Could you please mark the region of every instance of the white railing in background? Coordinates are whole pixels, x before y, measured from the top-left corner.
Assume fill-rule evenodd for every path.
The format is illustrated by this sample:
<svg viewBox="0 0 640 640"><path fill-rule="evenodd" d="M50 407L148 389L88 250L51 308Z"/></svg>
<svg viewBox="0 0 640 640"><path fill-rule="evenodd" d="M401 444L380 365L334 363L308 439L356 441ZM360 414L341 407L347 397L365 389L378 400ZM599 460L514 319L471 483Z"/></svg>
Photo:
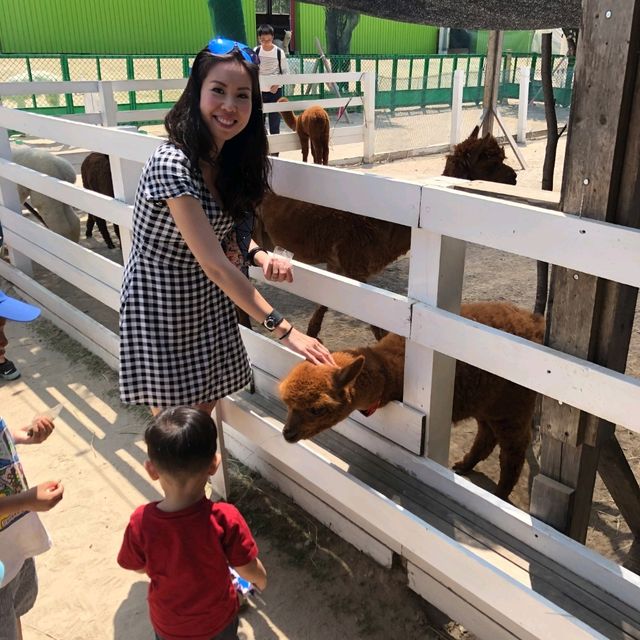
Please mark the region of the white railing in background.
<svg viewBox="0 0 640 640"><path fill-rule="evenodd" d="M432 460L447 462L455 357L640 433L640 386L636 379L458 317L466 241L474 242L640 287L640 232L527 205L454 191L437 182L418 184L357 172L274 159L273 186L279 194L412 227L409 293L404 297L296 262L296 279L288 291L407 337L404 401L385 408L371 418L348 419L335 430L419 479L435 485L475 513L632 607L640 600L640 579L435 464ZM115 368L118 363L118 336L29 277L30 261L38 262L117 311L122 267L22 217L16 181L121 225L125 248L131 227L131 202L141 166L162 139L78 122L0 108L0 218L14 266L0 261L0 272L42 307L45 315ZM602 637L522 583L434 529L323 458L311 443L286 444L269 418L229 397L220 403L220 413L244 447L253 448L255 464L269 464L304 489L376 540L378 559L390 563L389 549L402 555L421 573L412 577L414 589L431 595L448 614L489 638L485 617L519 638ZM118 202L11 163L8 130L16 130L111 155ZM299 359L275 341L243 331L260 392L275 394L277 381ZM424 572L433 578L434 583L421 583Z"/></svg>
<svg viewBox="0 0 640 640"><path fill-rule="evenodd" d="M462 133L463 109L464 103L463 98L463 94L465 83L465 72L462 70L456 70L453 75L450 138L450 148L464 139ZM527 121L528 115L530 80L530 75L531 71L530 67L521 67L520 71L518 104L517 127L516 139L519 145L526 145Z"/></svg>
<svg viewBox="0 0 640 640"><path fill-rule="evenodd" d="M184 90L188 79L170 79L99 81L24 82L0 83L0 98L25 94L33 95L74 93L83 95L85 113L65 115L65 119L106 126L115 126L134 122L153 121L162 121L169 109L152 109L118 110L115 94L121 92ZM287 104L268 104L263 107L264 113L288 111L293 109L299 112L313 105L331 108L363 106L364 125L332 126L330 139L332 144L363 143L363 161L372 163L375 153L375 73L345 73L329 73L265 76L261 77L261 85L266 87L274 84L303 85L345 82L360 83L363 95L354 97L312 98ZM300 143L296 132L291 132L269 137L270 152L276 152L300 149Z"/></svg>

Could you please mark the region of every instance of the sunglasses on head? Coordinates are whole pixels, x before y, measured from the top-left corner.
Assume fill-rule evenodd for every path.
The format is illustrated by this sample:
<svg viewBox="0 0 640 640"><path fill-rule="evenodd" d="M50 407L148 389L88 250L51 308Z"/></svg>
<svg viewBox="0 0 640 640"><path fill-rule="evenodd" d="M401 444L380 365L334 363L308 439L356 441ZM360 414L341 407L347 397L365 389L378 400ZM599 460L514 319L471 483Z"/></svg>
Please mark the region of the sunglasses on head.
<svg viewBox="0 0 640 640"><path fill-rule="evenodd" d="M260 64L259 58L255 51L247 45L233 40L218 37L213 39L208 43L207 48L209 52L215 55L225 55L237 50L247 62L258 65Z"/></svg>

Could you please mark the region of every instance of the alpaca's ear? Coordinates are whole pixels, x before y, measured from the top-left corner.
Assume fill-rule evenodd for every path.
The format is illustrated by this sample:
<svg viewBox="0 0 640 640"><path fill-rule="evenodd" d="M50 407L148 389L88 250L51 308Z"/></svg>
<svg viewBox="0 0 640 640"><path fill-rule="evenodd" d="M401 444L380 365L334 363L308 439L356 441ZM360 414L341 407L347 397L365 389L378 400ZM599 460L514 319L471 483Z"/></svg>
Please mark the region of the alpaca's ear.
<svg viewBox="0 0 640 640"><path fill-rule="evenodd" d="M355 359L352 363L344 367L337 372L335 376L335 382L338 387L345 387L352 383L355 380L362 370L365 359L362 355Z"/></svg>
<svg viewBox="0 0 640 640"><path fill-rule="evenodd" d="M469 139L477 139L479 132L480 129L479 126L476 126L469 137Z"/></svg>

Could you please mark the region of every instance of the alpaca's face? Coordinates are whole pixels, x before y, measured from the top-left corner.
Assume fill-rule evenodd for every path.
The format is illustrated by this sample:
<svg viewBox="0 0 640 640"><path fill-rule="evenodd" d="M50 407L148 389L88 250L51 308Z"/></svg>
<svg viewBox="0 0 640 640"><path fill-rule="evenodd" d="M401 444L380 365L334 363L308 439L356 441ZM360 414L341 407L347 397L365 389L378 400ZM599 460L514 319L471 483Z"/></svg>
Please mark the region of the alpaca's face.
<svg viewBox="0 0 640 640"><path fill-rule="evenodd" d="M325 365L316 365L306 362L298 364L280 384L280 396L288 408L288 414L283 430L284 439L292 443L302 439L306 439L332 427L347 417L353 410L353 383L362 368L363 359L359 359L354 363L341 367Z"/></svg>
<svg viewBox="0 0 640 640"><path fill-rule="evenodd" d="M505 164L505 155L504 151L497 141L490 133L481 138L477 138L477 133L475 129L473 134L467 139L456 146L453 153L447 157L445 169L443 175L471 180L483 180L505 184L515 185L517 178L516 173L509 165Z"/></svg>
<svg viewBox="0 0 640 640"><path fill-rule="evenodd" d="M503 149L493 136L487 135L478 142L478 146L472 154L473 164L473 170L478 179L482 179L503 184L516 184L516 173L509 165L505 164L505 154Z"/></svg>

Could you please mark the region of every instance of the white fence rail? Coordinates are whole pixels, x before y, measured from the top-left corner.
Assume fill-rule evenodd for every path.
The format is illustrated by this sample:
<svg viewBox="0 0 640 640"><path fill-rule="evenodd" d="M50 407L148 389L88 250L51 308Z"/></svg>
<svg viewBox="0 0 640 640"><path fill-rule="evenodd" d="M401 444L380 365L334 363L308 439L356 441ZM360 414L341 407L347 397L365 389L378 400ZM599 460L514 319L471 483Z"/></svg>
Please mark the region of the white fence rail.
<svg viewBox="0 0 640 640"><path fill-rule="evenodd" d="M640 579L527 517L443 469L421 456L425 417L425 455L437 460L446 457L450 426L451 394L431 392L452 386L451 358L461 359L640 433L640 390L638 380L478 324L452 313L458 306L466 240L558 264L636 286L640 285L640 232L609 224L597 223L527 205L459 193L434 184L415 184L329 167L322 167L275 159L273 185L279 194L411 226L412 234L409 296L401 296L297 263L292 292L407 337L405 401L388 406L371 419L350 419L335 429L418 478L437 484L497 527L512 531L542 554L549 552L557 563L565 562L582 578L604 588L631 607L640 601ZM450 616L473 625L481 637L491 637L498 627L506 631L505 638L603 637L502 571L341 471L306 444L292 446L277 437L277 427L231 398L221 404L224 421L234 430L239 449L253 447L284 478L336 510L376 541L378 557L384 556L383 547L400 553L414 566L414 589L433 596ZM17 181L121 225L124 241L131 226L131 199L142 164L162 140L153 137L0 108L0 219L16 265L26 269L32 259L116 310L122 267L78 246L22 217L15 187ZM7 130L11 129L110 154L119 202L15 165L10 159ZM14 267L0 261L0 272L44 308L45 314L110 364L117 367L118 337ZM246 344L256 370L259 387L274 393L275 383L297 358L276 342L245 333ZM458 595L447 602L446 590Z"/></svg>
<svg viewBox="0 0 640 640"><path fill-rule="evenodd" d="M85 113L69 115L65 119L106 126L114 126L135 122L162 120L169 109L152 109L118 110L115 96L116 92L123 92L184 90L188 79L170 79L99 81L24 82L0 83L0 98L25 94L58 94L69 93L84 94ZM363 161L371 163L375 154L375 75L370 73L320 73L315 74L295 74L260 77L261 86L265 88L274 85L328 84L342 82L361 83L362 95L353 97L312 98L285 104L265 104L263 108L264 113L289 111L293 109L299 112L311 106L318 105L326 109L363 106L364 124L332 127L331 140L333 144L363 143ZM301 144L296 133L292 132L269 136L270 151L276 152L299 149Z"/></svg>

